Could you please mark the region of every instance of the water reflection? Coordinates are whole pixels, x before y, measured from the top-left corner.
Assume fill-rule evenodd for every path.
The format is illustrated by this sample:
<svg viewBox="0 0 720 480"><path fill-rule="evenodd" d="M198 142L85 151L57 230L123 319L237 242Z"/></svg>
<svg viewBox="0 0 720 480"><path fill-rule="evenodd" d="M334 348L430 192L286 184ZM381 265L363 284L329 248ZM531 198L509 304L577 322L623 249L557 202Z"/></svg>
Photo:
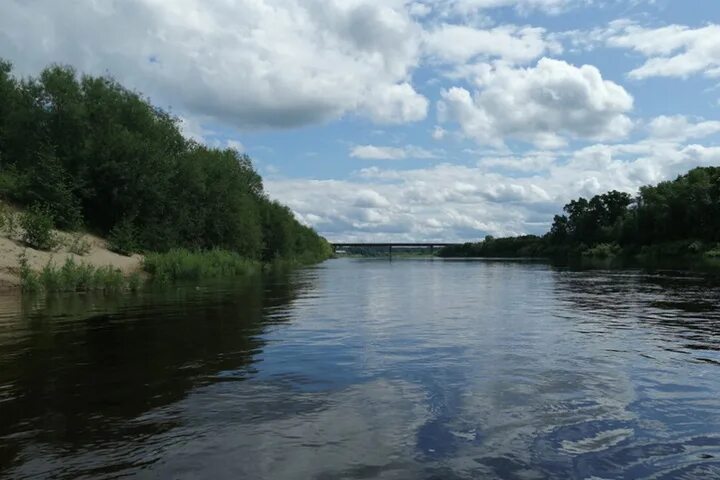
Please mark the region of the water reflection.
<svg viewBox="0 0 720 480"><path fill-rule="evenodd" d="M21 445L29 443L60 445L64 454L78 451L90 445L101 445L131 438L146 438L177 427L177 421L127 423L144 413L181 400L191 389L224 379L217 372L234 371L233 379L238 380L252 372L254 357L265 343L259 336L268 325L287 321L287 316L271 314L278 307L285 308L308 284L269 277L262 282L244 282L198 287L192 285L169 290L149 291L136 295L109 297L98 295L53 296L41 301L26 300L21 303L15 295L3 299L3 315L0 321L0 451L0 467L26 460L30 452L20 456Z"/></svg>
<svg viewBox="0 0 720 480"><path fill-rule="evenodd" d="M5 471L10 477L105 478L129 474L141 478L441 478L709 478L720 475L720 406L719 352L720 298L717 281L701 275L631 271L573 271L536 263L338 260L284 277L245 284L222 284L122 299L113 305L87 297L76 306L66 304L29 307L24 315L5 313L0 322L0 435Z"/></svg>

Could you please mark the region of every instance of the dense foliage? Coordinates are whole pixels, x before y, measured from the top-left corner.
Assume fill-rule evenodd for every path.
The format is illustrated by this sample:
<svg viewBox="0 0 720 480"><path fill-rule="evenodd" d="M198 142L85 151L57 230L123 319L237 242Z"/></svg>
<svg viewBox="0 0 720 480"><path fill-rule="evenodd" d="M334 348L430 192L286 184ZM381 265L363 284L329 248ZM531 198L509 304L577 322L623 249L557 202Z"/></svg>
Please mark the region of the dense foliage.
<svg viewBox="0 0 720 480"><path fill-rule="evenodd" d="M550 232L543 236L527 236L495 239L489 236L482 242L447 248L441 252L442 256L455 256L524 257L581 254L597 256L611 256L620 253L656 253L662 255L678 255L716 252L720 241L720 167L698 167L672 181L663 182L655 186L643 186L635 198L624 192L613 191L587 199L580 198L565 205L564 214L555 216Z"/></svg>
<svg viewBox="0 0 720 480"><path fill-rule="evenodd" d="M444 247L438 254L443 257L530 257L541 256L545 253L546 244L543 238L533 235L526 236L497 238L490 236L486 236L482 242Z"/></svg>
<svg viewBox="0 0 720 480"><path fill-rule="evenodd" d="M211 250L200 252L193 252L183 249L174 249L163 253L149 253L144 260L144 270L150 274L156 281L193 280L199 280L205 278L238 276L259 270L258 262L252 261L236 253L223 250Z"/></svg>
<svg viewBox="0 0 720 480"><path fill-rule="evenodd" d="M227 249L250 259L269 261L279 258L303 261L317 261L331 255L330 245L311 229L300 224L289 209L268 199L264 193L262 181L248 157L234 150L210 148L183 137L176 118L155 107L138 94L123 87L111 79L77 75L72 68L53 66L46 69L36 78L18 79L12 75L11 64L0 62L0 196L23 206L35 206L50 215L55 226L72 230L83 227L108 237L116 250L125 253L136 251L165 251L180 247L194 250Z"/></svg>

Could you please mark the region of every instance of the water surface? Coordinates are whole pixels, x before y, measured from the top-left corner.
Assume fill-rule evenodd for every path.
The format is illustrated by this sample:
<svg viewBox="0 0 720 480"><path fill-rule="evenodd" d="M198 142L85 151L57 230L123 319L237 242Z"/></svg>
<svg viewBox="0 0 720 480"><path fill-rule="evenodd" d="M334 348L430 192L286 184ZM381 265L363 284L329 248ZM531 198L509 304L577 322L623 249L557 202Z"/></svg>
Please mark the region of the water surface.
<svg viewBox="0 0 720 480"><path fill-rule="evenodd" d="M0 296L0 478L45 478L382 479L549 478L608 479L612 478L701 479L720 477L720 288L712 277L674 272L608 271L572 271L538 263L478 261L405 260L399 261L340 259L290 274L250 280L186 286L119 297L69 296L30 301Z"/></svg>

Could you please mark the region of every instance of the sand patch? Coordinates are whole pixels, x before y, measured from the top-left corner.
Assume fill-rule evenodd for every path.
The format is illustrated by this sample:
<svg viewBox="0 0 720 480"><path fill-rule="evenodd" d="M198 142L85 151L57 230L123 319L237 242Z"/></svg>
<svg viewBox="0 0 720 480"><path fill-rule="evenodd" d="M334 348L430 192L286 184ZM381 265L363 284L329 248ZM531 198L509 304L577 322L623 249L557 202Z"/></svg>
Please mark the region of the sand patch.
<svg viewBox="0 0 720 480"><path fill-rule="evenodd" d="M91 245L88 253L84 255L76 255L70 252L69 248L75 235L63 232L55 231L61 241L62 245L54 251L42 251L33 249L26 246L17 238L8 238L5 232L0 233L0 289L17 288L20 283L19 279L20 255L24 253L32 269L40 270L50 262L60 267L70 256L78 263L86 263L97 267L106 266L113 266L128 274L141 269L143 257L141 255L125 256L112 252L107 247L107 243L104 239L91 235L83 235L83 239Z"/></svg>

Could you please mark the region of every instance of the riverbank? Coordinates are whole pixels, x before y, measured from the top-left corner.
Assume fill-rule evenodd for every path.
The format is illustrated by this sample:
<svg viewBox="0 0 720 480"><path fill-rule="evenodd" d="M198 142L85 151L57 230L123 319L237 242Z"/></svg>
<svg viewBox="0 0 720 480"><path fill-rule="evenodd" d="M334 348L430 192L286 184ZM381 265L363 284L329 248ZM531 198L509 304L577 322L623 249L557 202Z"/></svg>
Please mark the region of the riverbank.
<svg viewBox="0 0 720 480"><path fill-rule="evenodd" d="M490 251L474 244L469 244L464 248L449 252L441 252L440 257L446 259L469 259L533 261L550 264L555 266L583 270L601 269L601 270L640 269L648 271L670 270L707 273L715 276L720 274L720 259L717 248L691 241L681 241L677 242L668 242L642 247L628 247L622 248L616 245L600 244L590 248L573 248L538 250L531 251L523 250L520 254L516 251L508 251L501 253Z"/></svg>
<svg viewBox="0 0 720 480"><path fill-rule="evenodd" d="M197 281L212 278L226 278L250 275L266 270L277 270L321 262L328 257L321 255L314 255L310 252L298 257L284 258L278 257L268 262L247 258L236 252L221 249L193 250L178 248L163 252L148 252L144 255L138 254L126 255L116 252L109 240L94 235L50 229L47 236L52 246L46 249L35 248L26 241L26 232L21 225L25 211L0 203L0 291L22 290L28 292L66 292L100 290L104 291L135 290L145 281L163 284L186 280Z"/></svg>
<svg viewBox="0 0 720 480"><path fill-rule="evenodd" d="M138 254L126 256L110 251L106 240L92 235L83 235L79 237L84 244L84 251L82 255L73 252L78 236L67 232L53 231L60 243L56 249L49 251L38 250L24 245L21 241L3 234L0 238L0 289L4 290L19 289L22 285L21 273L23 258L30 270L39 274L49 265L59 269L70 260L78 264L88 265L96 269L112 269L127 277L141 272L143 267L143 256Z"/></svg>

